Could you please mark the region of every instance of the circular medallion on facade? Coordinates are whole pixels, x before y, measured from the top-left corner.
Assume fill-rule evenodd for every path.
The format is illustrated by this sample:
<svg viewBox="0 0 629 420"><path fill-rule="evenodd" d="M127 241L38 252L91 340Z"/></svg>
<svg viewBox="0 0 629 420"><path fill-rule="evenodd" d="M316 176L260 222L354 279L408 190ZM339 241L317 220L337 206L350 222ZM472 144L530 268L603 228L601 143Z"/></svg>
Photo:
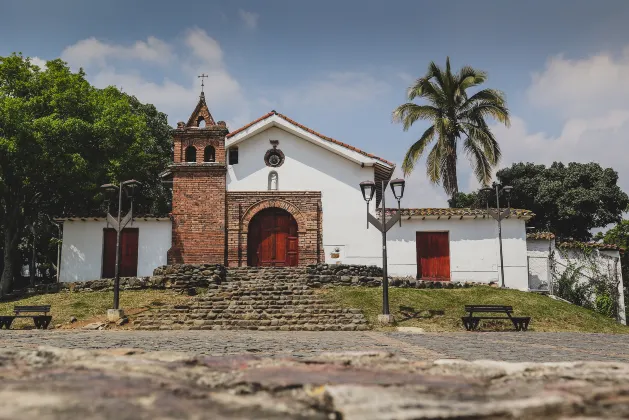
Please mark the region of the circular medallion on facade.
<svg viewBox="0 0 629 420"><path fill-rule="evenodd" d="M281 166L284 162L285 157L283 153L280 149L273 148L267 151L264 158L265 164L270 167L277 167Z"/></svg>

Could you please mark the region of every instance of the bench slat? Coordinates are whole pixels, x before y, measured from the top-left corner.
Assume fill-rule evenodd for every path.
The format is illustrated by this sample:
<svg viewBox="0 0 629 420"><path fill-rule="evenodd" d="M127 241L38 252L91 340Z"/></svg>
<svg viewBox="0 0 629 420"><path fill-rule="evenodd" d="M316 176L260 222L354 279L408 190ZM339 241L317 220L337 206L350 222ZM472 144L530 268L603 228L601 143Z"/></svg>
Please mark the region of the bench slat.
<svg viewBox="0 0 629 420"><path fill-rule="evenodd" d="M513 306L488 305L465 305L465 311L468 312L513 312Z"/></svg>
<svg viewBox="0 0 629 420"><path fill-rule="evenodd" d="M17 314L21 313L38 312L43 312L47 313L50 312L51 305L41 305L39 306L15 306L14 309L14 313Z"/></svg>

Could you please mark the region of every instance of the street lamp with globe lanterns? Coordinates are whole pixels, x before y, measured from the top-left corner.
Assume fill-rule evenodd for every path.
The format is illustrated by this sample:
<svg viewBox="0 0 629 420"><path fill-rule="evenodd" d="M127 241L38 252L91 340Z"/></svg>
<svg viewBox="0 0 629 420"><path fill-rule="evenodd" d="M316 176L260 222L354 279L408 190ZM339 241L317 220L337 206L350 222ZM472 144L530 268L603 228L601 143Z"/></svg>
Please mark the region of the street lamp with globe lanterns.
<svg viewBox="0 0 629 420"><path fill-rule="evenodd" d="M386 217L386 206L385 202L386 188L387 181L382 180L381 220L379 220L369 212L369 204L373 197L376 191L376 183L370 180L359 183L363 197L367 204L367 229L370 223L382 233L382 238L383 292L383 304L382 315L379 316L379 320L384 323L392 323L393 319L389 309L387 261L387 253L386 234L389 229L398 222L401 227L401 216L400 201L404 195L405 181L402 179L395 179L389 182L394 196L398 202L398 211L387 222Z"/></svg>
<svg viewBox="0 0 629 420"><path fill-rule="evenodd" d="M504 271L504 264L503 255L502 236L501 221L511 213L509 198L511 192L513 188L512 186L504 186L501 184L494 182L491 188L489 187L482 188L481 191L487 194L487 211L498 223L498 230L499 244L500 258L501 280L501 287L505 288ZM508 208L501 211L500 208L500 193L505 192L507 195ZM496 209L489 209L489 195L495 192L496 196Z"/></svg>

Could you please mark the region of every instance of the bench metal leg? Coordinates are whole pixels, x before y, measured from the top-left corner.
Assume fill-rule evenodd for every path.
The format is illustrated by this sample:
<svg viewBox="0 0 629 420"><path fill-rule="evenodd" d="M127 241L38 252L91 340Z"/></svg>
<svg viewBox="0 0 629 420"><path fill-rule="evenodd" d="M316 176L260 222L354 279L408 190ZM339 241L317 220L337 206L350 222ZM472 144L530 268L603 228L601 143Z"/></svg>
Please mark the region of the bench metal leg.
<svg viewBox="0 0 629 420"><path fill-rule="evenodd" d="M4 326L7 330L11 328L10 327L15 317L9 316L3 316L1 317L0 318L0 328L1 330Z"/></svg>
<svg viewBox="0 0 629 420"><path fill-rule="evenodd" d="M523 319L521 325L521 331L527 331L529 325L530 319Z"/></svg>
<svg viewBox="0 0 629 420"><path fill-rule="evenodd" d="M480 319L473 317L462 317L462 320L463 324L467 331L472 331L477 329L480 321Z"/></svg>
<svg viewBox="0 0 629 420"><path fill-rule="evenodd" d="M52 316L34 316L33 319L36 328L39 329L47 329L48 326L52 318Z"/></svg>
<svg viewBox="0 0 629 420"><path fill-rule="evenodd" d="M473 326L473 320L467 317L462 317L462 321L464 326L467 331L471 331Z"/></svg>

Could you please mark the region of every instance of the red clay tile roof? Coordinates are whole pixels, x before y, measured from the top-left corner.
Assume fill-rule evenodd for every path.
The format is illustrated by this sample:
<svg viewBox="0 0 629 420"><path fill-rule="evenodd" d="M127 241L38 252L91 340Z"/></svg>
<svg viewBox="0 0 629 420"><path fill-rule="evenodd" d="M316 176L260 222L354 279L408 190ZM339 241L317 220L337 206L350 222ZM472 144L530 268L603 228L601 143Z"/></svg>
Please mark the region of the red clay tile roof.
<svg viewBox="0 0 629 420"><path fill-rule="evenodd" d="M555 235L551 232L533 232L527 234L527 239L540 240L550 240L555 239Z"/></svg>
<svg viewBox="0 0 629 420"><path fill-rule="evenodd" d="M401 214L403 217L418 216L445 216L449 217L456 216L486 216L488 212L484 209L458 208L401 208ZM511 209L511 216L520 217L533 217L534 213L530 210L518 209ZM386 208L386 214L389 215L393 214L398 209L392 208ZM380 209L378 209L376 213L380 213Z"/></svg>
<svg viewBox="0 0 629 420"><path fill-rule="evenodd" d="M55 217L55 220L83 220L106 219L106 213L96 212L92 212L88 214L78 214L64 215ZM134 212L133 218L134 220L143 219L164 219L169 218L169 213L162 213L158 214L152 213L141 213L135 214Z"/></svg>
<svg viewBox="0 0 629 420"><path fill-rule="evenodd" d="M282 114L275 111L271 111L263 116L232 132L227 135L227 139L270 117L276 115L290 123L314 135L332 143L336 144L371 158L376 159L391 166L395 166L395 164L382 158L364 151L355 147L319 133L297 122Z"/></svg>

